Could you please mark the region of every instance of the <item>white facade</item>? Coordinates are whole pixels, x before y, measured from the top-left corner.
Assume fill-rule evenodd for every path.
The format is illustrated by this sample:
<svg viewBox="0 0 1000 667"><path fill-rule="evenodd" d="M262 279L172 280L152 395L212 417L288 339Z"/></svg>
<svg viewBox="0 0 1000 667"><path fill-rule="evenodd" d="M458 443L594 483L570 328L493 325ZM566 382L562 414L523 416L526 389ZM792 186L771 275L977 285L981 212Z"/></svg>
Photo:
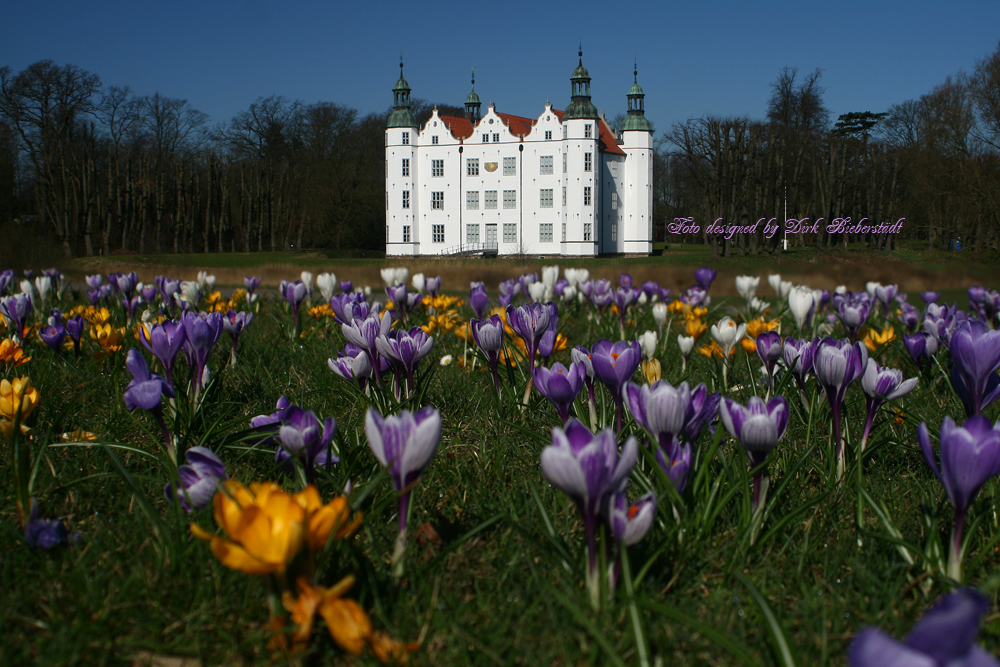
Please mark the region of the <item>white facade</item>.
<svg viewBox="0 0 1000 667"><path fill-rule="evenodd" d="M422 128L404 125L413 121L408 108L409 88L402 76L396 88L398 105L405 100L406 108L397 106L386 132L386 256L448 255L484 246L495 247L500 255L518 254L580 256L651 253L652 247L652 132L635 130L622 132L621 142L601 117L564 119L565 113L546 104L538 117L530 119L498 113L492 103L477 121L478 105L462 118L439 115L436 109ZM589 106L589 81L588 77L586 102Z"/></svg>

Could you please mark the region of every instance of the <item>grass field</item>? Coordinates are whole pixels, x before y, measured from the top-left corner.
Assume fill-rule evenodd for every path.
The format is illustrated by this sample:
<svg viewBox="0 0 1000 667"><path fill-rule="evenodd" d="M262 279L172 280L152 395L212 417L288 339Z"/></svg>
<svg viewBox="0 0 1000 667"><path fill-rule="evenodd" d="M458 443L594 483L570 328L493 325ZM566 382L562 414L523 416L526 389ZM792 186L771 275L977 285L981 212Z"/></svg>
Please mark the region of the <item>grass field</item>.
<svg viewBox="0 0 1000 667"><path fill-rule="evenodd" d="M520 400L528 380L524 362L501 373L502 401L481 356L473 370L474 348L442 324L433 330L434 350L421 364L416 397L397 403L389 394L366 396L330 371L326 362L346 343L340 327L330 317L301 314L301 335L292 340L292 317L281 300L265 295L240 343L238 364L226 367L230 339L223 334L208 363L215 375L199 411L179 397L180 417L171 424L183 446L204 445L221 455L231 476L244 482L278 480L294 492L300 483L275 467L273 450L248 431L251 417L272 412L279 396L336 422L340 463L317 472L316 486L327 501L352 483L351 504L365 516L356 536L335 542L315 581L328 587L350 573L357 579L350 592L378 628L405 642L422 641L409 660L415 665L845 665L845 649L859 629L872 624L901 639L932 603L957 584L942 573L934 549L949 542L954 516L944 490L929 469L915 437L918 424L925 421L935 440L945 415L964 422L964 411L943 374L949 353L942 351L911 394L882 408L863 456L857 451L866 403L858 385L846 397L847 474L840 484L832 472L831 414L813 377L804 404L787 374L776 382L792 413L786 434L769 460L770 489L760 527L754 528L746 454L717 421L697 439L689 487L678 497L645 444L648 436L628 415L619 443L634 433L643 451L632 475L629 499L652 490L659 500L651 533L627 552L632 591L623 583L593 611L585 584L585 528L575 505L543 477L538 458L560 421L552 405L535 390L526 406ZM304 664L378 664L369 652L356 659L339 648L318 620L308 647L293 656L269 650L268 579L228 569L188 529L189 521L216 531L210 508L189 514L163 497L174 470L158 453L159 429L146 411L128 412L121 396L132 377L123 364L128 347L141 347L128 328L121 350L95 360L100 347L84 333L84 355L55 354L35 336L23 346L32 360L4 376L29 375L41 398L31 417L32 491L47 518L60 518L83 538L55 551L29 550L17 524L12 442L0 436L0 665L131 665L137 655L188 657L206 665ZM980 280L996 288L996 258L913 250L838 258L804 252L721 261L706 325L737 312L733 276L774 272L830 291L838 282L863 291L865 281L898 282L921 305L916 289L938 285L965 310L965 288ZM434 405L443 417L443 432L437 454L413 493L404 576L395 578L390 564L397 532L397 494L366 444L364 414L373 403L383 411ZM259 255L196 255L75 260L63 268L73 276L132 267L145 281L162 272L192 280L197 269L213 270L222 285L242 284L243 274L295 280L299 271L335 270L339 279L373 286L372 299L386 301L377 272L388 262L278 253ZM1000 650L998 480L990 480L970 509L964 579L992 600L978 642L994 655ZM766 390L758 383L760 361L737 346L724 390L720 361L693 352L684 371L675 338L684 325L679 314L657 349L664 380L705 384L742 403ZM703 249L685 249L652 259L558 262L612 278L623 272L679 290L706 258ZM467 280L481 276L494 299L498 281L549 262L502 260L394 263L444 277L443 290L467 298ZM615 315L595 322L590 305L560 305L559 328L569 345L548 359L570 365L570 347L620 338ZM875 354L880 364L918 374L899 338ZM649 305L629 311L628 338L656 328ZM782 335L792 335L796 325L763 281L758 293L773 302L770 318L783 314ZM607 391L597 388L598 420L610 426L614 409ZM68 445L59 436L81 428L98 435L99 442ZM189 377L182 361L174 384L181 393ZM588 424L585 390L573 410ZM426 324L431 316L418 306L410 324ZM125 327L124 312L112 306L112 324ZM473 316L466 303L457 309L461 322ZM994 421L999 402L984 411Z"/></svg>

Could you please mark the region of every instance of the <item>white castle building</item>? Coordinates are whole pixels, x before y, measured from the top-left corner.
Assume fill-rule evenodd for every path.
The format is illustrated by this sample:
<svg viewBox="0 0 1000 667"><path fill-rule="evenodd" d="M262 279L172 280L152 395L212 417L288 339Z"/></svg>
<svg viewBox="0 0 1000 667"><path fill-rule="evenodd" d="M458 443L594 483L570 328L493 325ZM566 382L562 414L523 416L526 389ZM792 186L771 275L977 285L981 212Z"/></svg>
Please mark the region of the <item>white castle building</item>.
<svg viewBox="0 0 1000 667"><path fill-rule="evenodd" d="M420 129L410 107L410 88L402 73L394 88L394 106L386 131L386 256L438 255L480 251L489 253L579 256L651 254L652 247L652 126L644 115L644 94L636 79L628 93L628 115L617 137L591 102L589 73L583 66L581 62L571 75L572 100L564 112L549 105L534 119L497 112L491 103L484 114L474 86L465 103L465 118L441 115L436 110Z"/></svg>

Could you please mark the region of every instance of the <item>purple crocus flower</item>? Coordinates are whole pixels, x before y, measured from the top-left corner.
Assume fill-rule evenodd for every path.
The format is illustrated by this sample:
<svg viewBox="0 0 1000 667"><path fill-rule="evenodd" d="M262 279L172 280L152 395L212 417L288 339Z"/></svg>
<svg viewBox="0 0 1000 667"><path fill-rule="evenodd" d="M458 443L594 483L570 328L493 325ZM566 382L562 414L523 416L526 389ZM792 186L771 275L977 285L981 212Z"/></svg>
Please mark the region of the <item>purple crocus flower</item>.
<svg viewBox="0 0 1000 667"><path fill-rule="evenodd" d="M365 308L364 315L360 315L360 319L367 317L370 307L363 292L344 292L331 296L330 305L336 319L339 323L343 324L352 322L355 318L355 304L364 304L363 308Z"/></svg>
<svg viewBox="0 0 1000 667"><path fill-rule="evenodd" d="M952 592L936 603L913 628L905 642L900 643L876 628L866 627L855 637L848 650L849 667L1000 667L999 661L974 643L982 620L990 608L989 600L973 589L960 589Z"/></svg>
<svg viewBox="0 0 1000 667"><path fill-rule="evenodd" d="M126 365L133 378L124 391L123 396L127 409L132 412L139 408L149 411L160 426L165 440L165 445L171 459L175 461L175 450L172 438L163 418L163 411L161 400L164 395L171 399L176 397L173 387L161 375L150 373L144 357L136 348L130 348L126 360Z"/></svg>
<svg viewBox="0 0 1000 667"><path fill-rule="evenodd" d="M291 403L285 396L281 396L277 401L275 411L266 415L259 415L252 418L249 424L251 428L267 435L267 437L261 439L257 444L261 447L278 447L280 446L276 438L278 430L286 412L292 407Z"/></svg>
<svg viewBox="0 0 1000 667"><path fill-rule="evenodd" d="M856 341L858 332L868 318L870 306L870 300L866 292L854 294L849 293L839 299L835 295L834 304L841 321L852 342Z"/></svg>
<svg viewBox="0 0 1000 667"><path fill-rule="evenodd" d="M705 289L697 285L689 288L680 298L681 302L691 305L692 307L702 305L708 306L711 300Z"/></svg>
<svg viewBox="0 0 1000 667"><path fill-rule="evenodd" d="M425 288L428 293L432 297L436 297L440 289L441 285L441 278L442 277L438 276L433 278L426 278Z"/></svg>
<svg viewBox="0 0 1000 667"><path fill-rule="evenodd" d="M696 270L694 274L696 282L707 292L710 288L711 285L716 278L717 274L716 270L710 267L703 267Z"/></svg>
<svg viewBox="0 0 1000 667"><path fill-rule="evenodd" d="M641 291L629 286L624 287L619 287L614 294L614 300L617 307L620 321L621 340L625 340L625 330L626 314L628 307L635 303L638 299Z"/></svg>
<svg viewBox="0 0 1000 667"><path fill-rule="evenodd" d="M481 351L486 355L494 380L495 388L499 395L499 378L498 369L499 355L503 345L505 331L503 322L499 315L493 315L485 320L471 320L471 328L474 340Z"/></svg>
<svg viewBox="0 0 1000 667"><path fill-rule="evenodd" d="M804 339L797 340L790 337L785 339L782 352L785 365L791 372L801 393L805 395L805 382L813 367L816 342Z"/></svg>
<svg viewBox="0 0 1000 667"><path fill-rule="evenodd" d="M33 549L39 548L45 550L49 550L58 546L69 546L69 537L67 528L62 520L47 520L39 517L39 505L36 499L32 497L29 519L24 526L24 534L29 547Z"/></svg>
<svg viewBox="0 0 1000 667"><path fill-rule="evenodd" d="M569 421L570 408L583 387L586 376L586 367L581 363L571 363L569 370L562 363L556 362L549 369L542 366L534 369L533 374L534 384L540 394L550 401L556 409L564 425Z"/></svg>
<svg viewBox="0 0 1000 667"><path fill-rule="evenodd" d="M374 409L368 408L365 420L365 432L369 446L379 463L387 469L394 488L399 495L399 530L393 556L393 570L398 577L402 575L405 551L407 522L410 494L435 455L441 437L442 425L440 413L432 406L426 406L414 414L404 409L395 414L384 417Z"/></svg>
<svg viewBox="0 0 1000 667"><path fill-rule="evenodd" d="M658 445L657 460L679 493L683 493L691 461L691 446L681 444L691 407L691 391L686 381L675 387L665 380L660 380L650 386L626 383L625 392L630 411L635 421L651 434Z"/></svg>
<svg viewBox="0 0 1000 667"><path fill-rule="evenodd" d="M685 419L686 424L684 434L689 442L695 442L699 437L704 427L712 422L718 413L721 396L719 392L709 394L705 383L701 383L691 391L691 401L688 407ZM714 433L712 427L708 426L710 433Z"/></svg>
<svg viewBox="0 0 1000 667"><path fill-rule="evenodd" d="M1000 422L994 426L987 418L980 415L973 415L959 428L949 416L945 417L940 430L940 467L935 459L926 424L922 422L918 429L918 439L926 459L933 473L944 486L955 513L955 523L948 568L948 575L961 582L962 536L966 514L980 488L992 477L1000 473Z"/></svg>
<svg viewBox="0 0 1000 667"><path fill-rule="evenodd" d="M981 414L982 410L1000 396L1000 389L995 388L997 381L993 379L1000 364L1000 331L990 329L984 322L967 320L959 325L951 337L950 354L954 366L952 376L956 393L968 395L967 412L971 415ZM991 384L995 389L990 390Z"/></svg>
<svg viewBox="0 0 1000 667"><path fill-rule="evenodd" d="M292 457L302 462L307 483L313 484L315 476L315 467L339 463L339 458L331 453L330 447L336 428L334 417L327 417L322 423L312 410L307 411L292 403L284 412L281 418L281 425L277 433L278 448L274 461L288 472L292 466Z"/></svg>
<svg viewBox="0 0 1000 667"><path fill-rule="evenodd" d="M522 289L521 284L513 279L509 279L499 283L499 302L502 307L506 308L510 306L517 295L521 293Z"/></svg>
<svg viewBox="0 0 1000 667"><path fill-rule="evenodd" d="M10 331L14 340L22 342L23 332L27 320L32 311L32 303L30 297L25 294L18 294L13 296L7 297L0 299L0 313L7 319Z"/></svg>
<svg viewBox="0 0 1000 667"><path fill-rule="evenodd" d="M889 315L892 301L895 299L898 291L898 286L894 284L885 286L878 284L875 288L875 296L883 306L886 317Z"/></svg>
<svg viewBox="0 0 1000 667"><path fill-rule="evenodd" d="M925 359L929 361L936 353L938 349L938 343L936 338L928 332L919 331L913 334L904 334L903 339L904 344L919 372L922 363Z"/></svg>
<svg viewBox="0 0 1000 667"><path fill-rule="evenodd" d="M243 331L253 320L253 313L248 312L229 310L222 320L223 330L231 336L232 341L231 364L235 366L237 360L238 344L239 337Z"/></svg>
<svg viewBox="0 0 1000 667"><path fill-rule="evenodd" d="M542 336L548 328L551 312L545 304L535 303L524 306L516 307L507 306L507 321L512 330L525 342L529 364L529 370L534 368L535 359Z"/></svg>
<svg viewBox="0 0 1000 667"><path fill-rule="evenodd" d="M293 339L297 336L299 321L299 310L302 303L308 295L308 287L300 280L292 282L283 280L280 284L279 290L282 297L290 304L293 315Z"/></svg>
<svg viewBox="0 0 1000 667"><path fill-rule="evenodd" d="M925 303L929 304L934 303L940 298L940 294L936 292L932 291L926 291L921 293L921 297Z"/></svg>
<svg viewBox="0 0 1000 667"><path fill-rule="evenodd" d="M157 276L154 280L160 293L163 302L167 307L172 317L175 310L176 303L175 296L180 293L180 289L181 281L168 278L164 276Z"/></svg>
<svg viewBox="0 0 1000 667"><path fill-rule="evenodd" d="M614 300L615 295L609 280L601 278L591 282L591 291L589 298L596 309L597 321L600 323L603 312Z"/></svg>
<svg viewBox="0 0 1000 667"><path fill-rule="evenodd" d="M163 368L167 381L172 384L172 372L178 354L182 348L186 337L183 323L176 321L168 320L164 322L141 326L139 330L139 339L144 346L160 363Z"/></svg>
<svg viewBox="0 0 1000 667"><path fill-rule="evenodd" d="M349 380L356 382L359 388L363 391L368 377L372 374L372 368L370 359L364 351L357 349L358 354L354 356L343 355L335 359L332 358L328 359L328 366L334 373Z"/></svg>
<svg viewBox="0 0 1000 667"><path fill-rule="evenodd" d="M77 316L67 319L65 325L67 335L69 335L74 344L74 351L78 357L80 353L81 338L85 325L85 321L81 314Z"/></svg>
<svg viewBox="0 0 1000 667"><path fill-rule="evenodd" d="M557 336L557 331L559 319L558 309L558 305L552 302L550 302L545 305L549 312L549 320L547 328L540 338L538 348L538 354L547 359L553 353Z"/></svg>
<svg viewBox="0 0 1000 667"><path fill-rule="evenodd" d="M347 340L365 351L368 355L373 368L379 368L380 356L376 342L379 337L387 335L390 331L392 318L388 311L382 312L380 316L378 310L373 310L365 319L355 319L342 325L342 332ZM376 382L381 386L380 374L376 374Z"/></svg>
<svg viewBox="0 0 1000 667"><path fill-rule="evenodd" d="M142 296L143 301L151 305L154 303L158 291L156 286L152 283L147 285L143 285L139 290L141 298Z"/></svg>
<svg viewBox="0 0 1000 667"><path fill-rule="evenodd" d="M103 282L104 277L100 274L96 274L92 275L88 275L85 277L85 281L90 288L95 290L99 288Z"/></svg>
<svg viewBox="0 0 1000 667"><path fill-rule="evenodd" d="M622 412L625 383L629 381L641 362L642 354L638 341L612 343L605 339L596 342L591 351L591 359L596 377L608 388L615 402L616 408L616 433L620 433L622 428Z"/></svg>
<svg viewBox="0 0 1000 667"><path fill-rule="evenodd" d="M751 468L757 468L763 465L787 429L789 413L786 398L778 395L766 403L760 397L752 396L746 407L728 398L723 398L720 409L721 418L726 429L731 436L739 441L749 456ZM763 505L767 489L767 474L765 468L754 473L752 506L754 510Z"/></svg>
<svg viewBox="0 0 1000 667"><path fill-rule="evenodd" d="M587 583L594 609L599 608L600 596L599 570L596 545L596 525L599 514L608 497L622 489L637 460L638 450L636 438L629 437L619 458L616 439L612 431L607 429L595 434L577 420L570 419L565 428L554 428L552 432L552 444L544 449L541 455L541 472L551 484L568 495L578 507L584 522L588 550L587 567Z"/></svg>
<svg viewBox="0 0 1000 667"><path fill-rule="evenodd" d="M177 467L177 481L166 484L165 491L166 499L171 502L179 501L186 512L204 509L210 505L216 492L219 480L228 478L224 464L220 458L208 448L196 446L188 449L185 453L186 464Z"/></svg>
<svg viewBox="0 0 1000 667"><path fill-rule="evenodd" d="M194 390L194 399L197 399L204 382L204 375L208 359L223 330L222 322L223 318L221 313L215 312L208 314L192 312L186 312L182 314L181 320L184 330L184 337L183 346L191 373L191 384Z"/></svg>
<svg viewBox="0 0 1000 667"><path fill-rule="evenodd" d="M61 321L57 320L55 322L39 330L39 336L48 346L58 353L61 351L66 332L65 327Z"/></svg>
<svg viewBox="0 0 1000 667"><path fill-rule="evenodd" d="M339 281L339 287L342 292L347 293L351 292L353 288L353 281Z"/></svg>
<svg viewBox="0 0 1000 667"><path fill-rule="evenodd" d="M0 297L6 293L7 289L13 281L15 276L15 271L8 269L0 272Z"/></svg>
<svg viewBox="0 0 1000 667"><path fill-rule="evenodd" d="M420 327L414 327L407 331L398 331L395 337L384 335L376 338L376 345L380 355L398 365L405 374L407 381L407 396L412 395L414 388L414 377L417 364L431 352L435 340Z"/></svg>
<svg viewBox="0 0 1000 667"><path fill-rule="evenodd" d="M913 306L905 302L901 303L901 312L898 318L900 322L911 332L916 330L920 322L920 311Z"/></svg>
<svg viewBox="0 0 1000 667"><path fill-rule="evenodd" d="M852 344L846 340L838 340L828 337L820 341L816 346L813 371L820 385L824 388L831 410L836 451L837 475L839 480L842 476L844 463L844 444L841 439L841 412L847 389L851 383L860 378L867 367L868 355L867 348L861 343Z"/></svg>
<svg viewBox="0 0 1000 667"><path fill-rule="evenodd" d="M876 412L885 402L899 398L908 394L915 388L918 382L918 378L912 378L904 381L901 371L894 369L879 366L874 359L869 358L865 372L861 379L861 385L866 397L867 415L861 443L861 451L864 451L873 423Z"/></svg>
<svg viewBox="0 0 1000 667"><path fill-rule="evenodd" d="M138 278L135 272L121 274L116 277L115 286L123 302L131 300L138 282Z"/></svg>
<svg viewBox="0 0 1000 667"><path fill-rule="evenodd" d="M773 378L773 373L776 362L783 357L783 343L780 334L775 331L769 331L759 334L756 340L756 348L758 356L766 366L768 375L769 383Z"/></svg>
<svg viewBox="0 0 1000 667"><path fill-rule="evenodd" d="M576 346L571 351L571 355L572 363L582 364L585 369L585 375L584 382L589 394L589 400L588 405L591 424L596 430L597 422L595 394L595 377L590 350L582 346Z"/></svg>
<svg viewBox="0 0 1000 667"><path fill-rule="evenodd" d="M481 320L485 318L489 303L488 295L481 285L477 288L470 289L469 303L477 319Z"/></svg>
<svg viewBox="0 0 1000 667"><path fill-rule="evenodd" d="M633 546L643 539L652 526L656 510L656 496L655 492L650 492L637 499L635 503L628 505L626 493L617 493L610 497L607 506L607 521L617 542L625 546Z"/></svg>
<svg viewBox="0 0 1000 667"><path fill-rule="evenodd" d="M255 290L261 283L261 277L250 277L248 276L244 278L244 283L248 296L253 294Z"/></svg>

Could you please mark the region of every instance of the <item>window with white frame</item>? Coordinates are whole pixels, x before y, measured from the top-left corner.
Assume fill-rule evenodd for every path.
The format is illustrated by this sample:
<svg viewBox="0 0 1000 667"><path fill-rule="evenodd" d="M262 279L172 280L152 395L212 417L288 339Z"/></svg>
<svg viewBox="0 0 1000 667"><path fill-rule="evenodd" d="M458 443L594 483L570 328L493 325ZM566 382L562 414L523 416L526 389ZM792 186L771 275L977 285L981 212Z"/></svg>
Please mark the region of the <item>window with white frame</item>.
<svg viewBox="0 0 1000 667"><path fill-rule="evenodd" d="M444 243L445 239L445 226L442 224L433 224L432 227L432 243Z"/></svg>
<svg viewBox="0 0 1000 667"><path fill-rule="evenodd" d="M584 154L584 172L592 172L592 153L588 152Z"/></svg>
<svg viewBox="0 0 1000 667"><path fill-rule="evenodd" d="M550 130L546 130L544 136L545 136L545 140L551 140L552 138L552 131Z"/></svg>
<svg viewBox="0 0 1000 667"><path fill-rule="evenodd" d="M402 190L402 209L410 209L410 190Z"/></svg>
<svg viewBox="0 0 1000 667"><path fill-rule="evenodd" d="M539 242L553 242L553 223L540 223L539 228Z"/></svg>
<svg viewBox="0 0 1000 667"><path fill-rule="evenodd" d="M618 161L610 161L610 168L613 179L617 179L618 175Z"/></svg>
<svg viewBox="0 0 1000 667"><path fill-rule="evenodd" d="M506 156L503 160L503 176L512 176L516 175L516 158L512 157L506 158Z"/></svg>
<svg viewBox="0 0 1000 667"><path fill-rule="evenodd" d="M553 174L553 156L549 155L550 156L540 156L540 175L549 175Z"/></svg>
<svg viewBox="0 0 1000 667"><path fill-rule="evenodd" d="M466 196L467 210L479 210L479 191L467 191Z"/></svg>
<svg viewBox="0 0 1000 667"><path fill-rule="evenodd" d="M467 176L479 176L479 158L467 158Z"/></svg>
<svg viewBox="0 0 1000 667"><path fill-rule="evenodd" d="M611 241L613 242L617 242L617 224L616 222L612 222L611 227Z"/></svg>
<svg viewBox="0 0 1000 667"><path fill-rule="evenodd" d="M444 160L443 159L439 160L431 160L432 172L432 177L443 177L444 173Z"/></svg>
<svg viewBox="0 0 1000 667"><path fill-rule="evenodd" d="M403 243L409 243L411 239L411 228L408 224L403 227Z"/></svg>
<svg viewBox="0 0 1000 667"><path fill-rule="evenodd" d="M585 128L584 137L587 138L592 138L593 134L592 128L592 124L587 123L589 124L585 124Z"/></svg>
<svg viewBox="0 0 1000 667"><path fill-rule="evenodd" d="M497 191L484 191L484 209L497 209Z"/></svg>
<svg viewBox="0 0 1000 667"><path fill-rule="evenodd" d="M444 206L444 192L432 192L431 208L438 210L443 210Z"/></svg>
<svg viewBox="0 0 1000 667"><path fill-rule="evenodd" d="M432 145L438 145L438 136L436 135L434 135L431 137L431 141Z"/></svg>
<svg viewBox="0 0 1000 667"><path fill-rule="evenodd" d="M567 203L567 187L563 185L562 190L562 206L566 207Z"/></svg>
<svg viewBox="0 0 1000 667"><path fill-rule="evenodd" d="M567 173L567 162L568 154L563 152L562 157L562 173L565 174Z"/></svg>
<svg viewBox="0 0 1000 667"><path fill-rule="evenodd" d="M499 133L493 133L492 138L492 142L496 143L500 141L500 137Z"/></svg>
<svg viewBox="0 0 1000 667"><path fill-rule="evenodd" d="M567 238L567 225L564 221L561 226L561 238L562 242L566 242Z"/></svg>
<svg viewBox="0 0 1000 667"><path fill-rule="evenodd" d="M467 233L466 239L467 243L479 243L480 239L480 226L477 224L467 224Z"/></svg>
<svg viewBox="0 0 1000 667"><path fill-rule="evenodd" d="M584 206L590 206L592 202L592 186L584 186Z"/></svg>
<svg viewBox="0 0 1000 667"><path fill-rule="evenodd" d="M516 190L503 190L503 209L515 209L517 205L516 196Z"/></svg>
<svg viewBox="0 0 1000 667"><path fill-rule="evenodd" d="M584 223L584 230L583 232L584 236L583 241L592 241L592 223Z"/></svg>
<svg viewBox="0 0 1000 667"><path fill-rule="evenodd" d="M503 223L503 243L517 243L517 232L515 223Z"/></svg>
<svg viewBox="0 0 1000 667"><path fill-rule="evenodd" d="M483 133L482 136L482 143L488 143L489 141L489 134L487 133Z"/></svg>
<svg viewBox="0 0 1000 667"><path fill-rule="evenodd" d="M405 145L409 145L410 141L409 140L410 136L410 132L402 132L402 144Z"/></svg>
<svg viewBox="0 0 1000 667"><path fill-rule="evenodd" d="M410 174L410 158L402 158L402 176L407 178Z"/></svg>
<svg viewBox="0 0 1000 667"><path fill-rule="evenodd" d="M563 125L563 139L567 139L568 137L568 127L567 125Z"/></svg>
<svg viewBox="0 0 1000 667"><path fill-rule="evenodd" d="M618 195L616 192L612 192L611 195L611 206L613 210L617 210L618 208Z"/></svg>
<svg viewBox="0 0 1000 667"><path fill-rule="evenodd" d="M553 189L540 189L540 208L553 208Z"/></svg>

